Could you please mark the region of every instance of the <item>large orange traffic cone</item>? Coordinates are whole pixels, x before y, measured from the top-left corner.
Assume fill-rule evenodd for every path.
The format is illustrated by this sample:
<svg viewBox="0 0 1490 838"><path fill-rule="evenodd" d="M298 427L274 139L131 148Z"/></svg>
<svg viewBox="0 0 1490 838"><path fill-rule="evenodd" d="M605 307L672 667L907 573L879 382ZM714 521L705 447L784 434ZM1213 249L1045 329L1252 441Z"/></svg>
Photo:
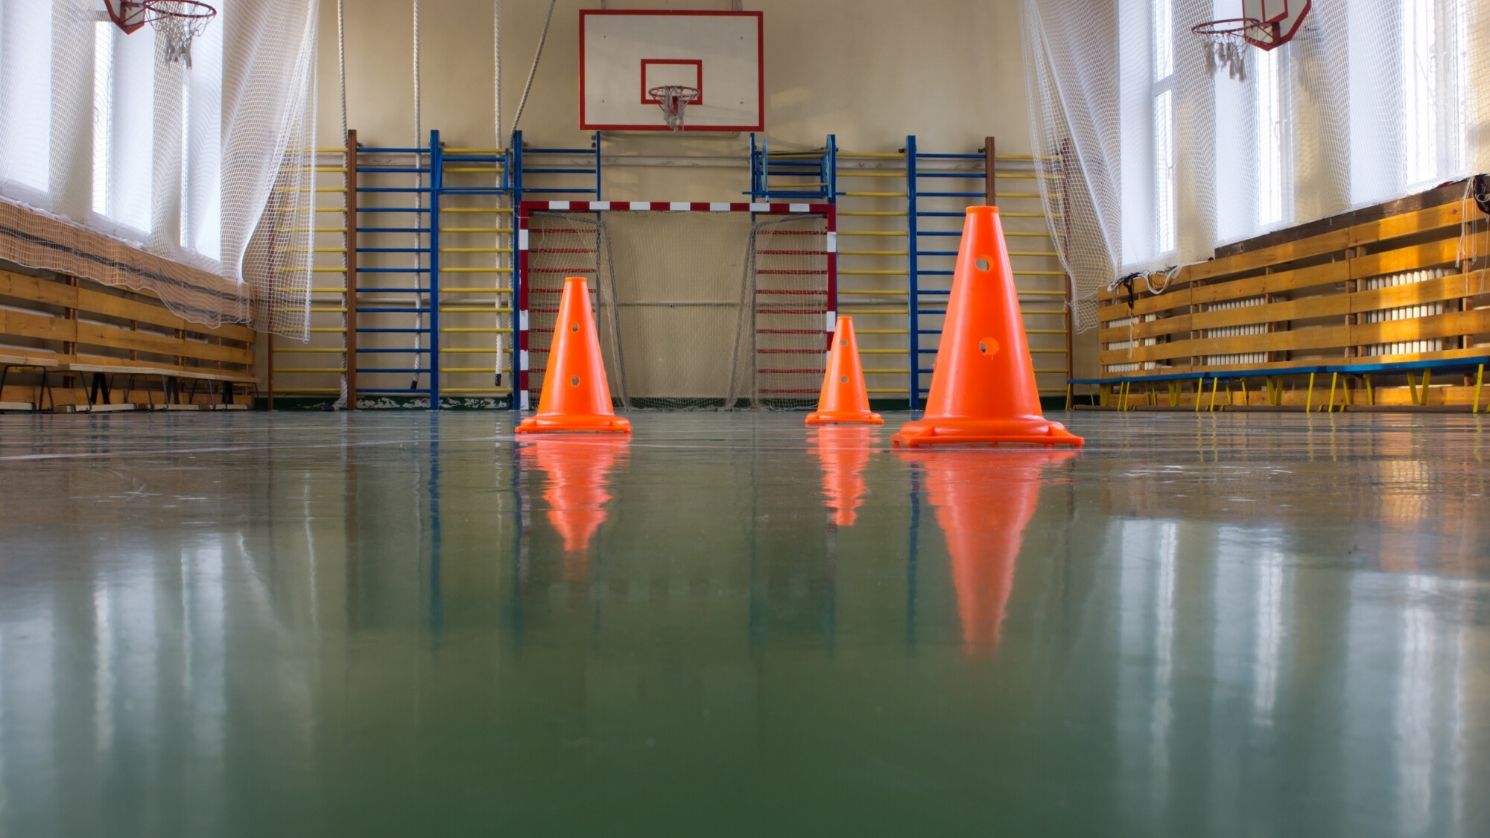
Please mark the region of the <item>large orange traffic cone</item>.
<svg viewBox="0 0 1490 838"><path fill-rule="evenodd" d="M1012 593L1024 532L1037 510L1043 471L1077 455L1071 451L1001 452L962 451L902 453L924 469L926 491L946 540L965 651L970 654L996 652L1006 608Z"/></svg>
<svg viewBox="0 0 1490 838"><path fill-rule="evenodd" d="M823 493L827 508L833 512L833 523L839 527L850 527L856 522L857 512L868 490L862 472L869 461L874 440L870 428L848 426L842 427L824 426L813 431L815 452L822 468Z"/></svg>
<svg viewBox="0 0 1490 838"><path fill-rule="evenodd" d="M924 418L906 423L892 439L895 445L917 446L941 443L1013 443L1082 446L1083 440L1043 417L1033 368L997 207L968 207Z"/></svg>
<svg viewBox="0 0 1490 838"><path fill-rule="evenodd" d="M592 313L585 279L581 277L566 277L562 292L537 414L521 422L516 429L517 433L576 431L630 433L630 421L614 415L594 318Z"/></svg>
<svg viewBox="0 0 1490 838"><path fill-rule="evenodd" d="M821 388L818 409L806 417L806 425L841 424L883 424L883 418L870 411L865 380L855 338L851 317L840 317L837 322L823 383Z"/></svg>

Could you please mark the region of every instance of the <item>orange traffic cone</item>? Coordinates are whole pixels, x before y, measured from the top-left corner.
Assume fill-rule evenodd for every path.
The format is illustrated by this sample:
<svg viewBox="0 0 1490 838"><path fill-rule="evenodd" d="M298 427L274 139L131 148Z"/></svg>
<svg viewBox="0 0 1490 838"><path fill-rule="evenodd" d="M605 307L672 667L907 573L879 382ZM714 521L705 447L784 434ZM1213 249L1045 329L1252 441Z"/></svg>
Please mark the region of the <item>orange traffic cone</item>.
<svg viewBox="0 0 1490 838"><path fill-rule="evenodd" d="M827 508L833 512L833 523L839 527L850 527L856 522L857 512L868 490L862 472L870 459L874 432L865 427L840 427L826 426L813 430L815 453L822 467L823 493Z"/></svg>
<svg viewBox="0 0 1490 838"><path fill-rule="evenodd" d="M851 317L841 317L837 321L828 363L820 393L818 409L806 417L806 425L841 424L883 424L883 418L870 411L866 386L855 338Z"/></svg>
<svg viewBox="0 0 1490 838"><path fill-rule="evenodd" d="M1083 440L1043 417L1034 373L997 207L968 207L924 418L906 423L892 439L895 446L916 446L943 443L1015 443L1082 446Z"/></svg>
<svg viewBox="0 0 1490 838"><path fill-rule="evenodd" d="M614 415L594 318L592 313L585 279L581 277L566 277L562 292L537 414L521 422L516 429L517 433L577 431L630 433L630 421Z"/></svg>
<svg viewBox="0 0 1490 838"><path fill-rule="evenodd" d="M1076 456L1072 451L1017 452L951 451L903 454L924 469L926 491L946 540L965 653L974 654L996 652L1006 608L1014 587L1015 573L1025 531L1037 509L1044 470Z"/></svg>
<svg viewBox="0 0 1490 838"><path fill-rule="evenodd" d="M589 544L608 516L606 506L612 498L609 488L609 475L619 462L625 462L627 440L615 438L561 438L536 439L519 447L520 457L524 468L536 467L545 473L548 482L542 496L548 507L546 519L563 541L566 579L581 581L587 578Z"/></svg>

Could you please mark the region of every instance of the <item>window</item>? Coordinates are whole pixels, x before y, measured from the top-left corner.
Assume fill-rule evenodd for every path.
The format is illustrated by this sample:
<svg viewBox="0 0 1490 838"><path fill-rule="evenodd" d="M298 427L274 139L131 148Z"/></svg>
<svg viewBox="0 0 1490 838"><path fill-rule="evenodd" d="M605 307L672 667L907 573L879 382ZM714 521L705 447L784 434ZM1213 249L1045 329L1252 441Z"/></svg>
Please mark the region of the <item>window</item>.
<svg viewBox="0 0 1490 838"><path fill-rule="evenodd" d="M1173 9L1171 0L1151 0L1153 27L1153 79L1152 86L1154 175L1156 252L1167 255L1176 249L1176 182L1174 80L1174 44Z"/></svg>
<svg viewBox="0 0 1490 838"><path fill-rule="evenodd" d="M1289 220L1285 198L1285 184L1290 180L1285 169L1288 163L1290 143L1282 85L1284 56L1282 50L1255 50L1252 57L1255 96L1254 119L1254 141L1256 149L1257 207L1254 230L1274 228Z"/></svg>
<svg viewBox="0 0 1490 838"><path fill-rule="evenodd" d="M183 97L180 245L218 262L221 257L221 177L222 121L221 91L224 24L221 18L205 29L192 45L192 69L185 74Z"/></svg>
<svg viewBox="0 0 1490 838"><path fill-rule="evenodd" d="M1468 64L1464 52L1465 0L1400 0L1402 24L1403 154L1405 184L1409 189L1425 187L1461 170L1465 157L1464 139L1466 134L1462 93L1467 87L1463 77Z"/></svg>
<svg viewBox="0 0 1490 838"><path fill-rule="evenodd" d="M95 24L93 175L93 211L144 237L151 231L152 192L154 171L155 47L153 32L147 28L128 36L107 20Z"/></svg>
<svg viewBox="0 0 1490 838"><path fill-rule="evenodd" d="M50 111L52 95L52 65L51 58L52 4L25 0L0 0L0 180L44 193L49 190L50 168Z"/></svg>

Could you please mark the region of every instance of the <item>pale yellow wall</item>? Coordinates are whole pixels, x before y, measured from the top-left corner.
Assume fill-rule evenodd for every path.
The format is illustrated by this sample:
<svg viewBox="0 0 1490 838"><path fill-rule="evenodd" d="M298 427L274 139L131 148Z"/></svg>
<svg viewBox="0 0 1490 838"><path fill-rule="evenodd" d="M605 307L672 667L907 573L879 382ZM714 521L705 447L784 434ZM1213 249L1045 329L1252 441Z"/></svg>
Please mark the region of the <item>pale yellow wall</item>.
<svg viewBox="0 0 1490 838"><path fill-rule="evenodd" d="M847 148L894 149L912 132L930 148L970 149L992 132L1009 151L1028 150L1017 0L767 0L744 5L765 14L767 133L773 144L814 146L832 131ZM492 10L491 0L423 0L422 13L422 121L426 130L436 126L453 141L480 146L494 141ZM349 121L369 144L407 143L413 136L411 0L347 0L346 36ZM582 142L577 116L578 10L603 3L560 0L521 126L530 142L550 144ZM503 140L515 112L547 7L547 0L502 0ZM322 3L321 136L332 143L338 130L335 3ZM729 3L655 0L643 3L609 2L607 8L729 8ZM744 138L730 137L704 147L743 148Z"/></svg>
<svg viewBox="0 0 1490 838"><path fill-rule="evenodd" d="M997 136L1000 153L1029 151L1018 0L766 0L744 4L765 14L766 135L773 149L815 148L831 131L845 151L895 151L914 133L923 150L971 152L989 135ZM493 125L492 0L422 0L421 136L438 127L447 146L482 147L505 144L542 24L548 0L502 0L502 128ZM348 122L365 147L415 143L411 0L348 0L345 32ZM634 156L709 158L700 168L608 162L605 172L606 199L729 200L748 187L747 136L739 133L699 136L607 134L603 150L619 160ZM727 2L583 2L560 0L520 126L529 145L586 146L590 135L578 128L578 10L586 8L730 8ZM321 146L340 145L335 2L322 2L319 131ZM903 219L841 219L840 228L903 227ZM897 182L856 180L839 184L846 189L902 188ZM860 259L858 266L903 270L904 259ZM1043 230L1043 221L1005 217L1008 229ZM1045 240L1011 239L1011 250L1050 248ZM1039 200L1001 202L1006 212L1039 209ZM859 208L903 209L903 201L860 201ZM1096 347L1078 337L1078 373ZM1000 191L1034 191L1033 181L1001 182ZM1015 267L1057 269L1055 260L1025 259ZM904 279L858 279L885 288L904 287ZM1060 346L1059 336L1030 336L1033 346ZM864 346L889 346L901 339L869 335ZM922 189L956 189L962 185L941 180ZM880 385L904 385L888 376ZM383 244L364 236L363 246Z"/></svg>

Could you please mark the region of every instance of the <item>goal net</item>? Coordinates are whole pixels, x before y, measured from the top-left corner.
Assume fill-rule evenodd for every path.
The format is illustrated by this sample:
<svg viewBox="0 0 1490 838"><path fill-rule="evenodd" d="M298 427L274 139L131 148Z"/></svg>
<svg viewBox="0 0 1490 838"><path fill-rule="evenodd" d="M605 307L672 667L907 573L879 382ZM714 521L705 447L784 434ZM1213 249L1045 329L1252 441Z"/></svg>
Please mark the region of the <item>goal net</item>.
<svg viewBox="0 0 1490 838"><path fill-rule="evenodd" d="M519 240L519 318L519 385L531 407L541 394L563 280L567 275L587 278L613 399L624 408L691 409L805 409L814 405L823 373L832 322L835 263L831 208L802 204L673 204L524 202Z"/></svg>

